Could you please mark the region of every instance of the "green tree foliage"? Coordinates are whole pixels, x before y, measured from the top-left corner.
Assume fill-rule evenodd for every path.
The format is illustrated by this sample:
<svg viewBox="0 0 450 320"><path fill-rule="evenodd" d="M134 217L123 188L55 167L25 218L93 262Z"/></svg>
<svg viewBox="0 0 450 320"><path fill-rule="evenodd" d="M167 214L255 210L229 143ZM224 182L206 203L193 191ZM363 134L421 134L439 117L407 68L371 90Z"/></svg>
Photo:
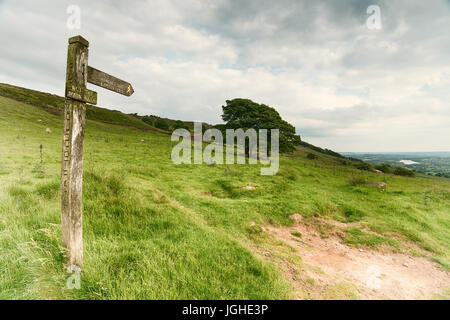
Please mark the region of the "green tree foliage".
<svg viewBox="0 0 450 320"><path fill-rule="evenodd" d="M277 111L273 108L263 104L259 104L247 99L236 98L238 99L228 100L226 102L226 106L222 106L223 112L222 119L226 122L225 127L227 129L236 129L241 128L245 130L252 128L258 132L259 129L279 129L280 137L279 136L280 152L290 152L294 150L295 146L299 144L301 140L299 135L296 135L294 126L283 120ZM270 137L270 130L267 135Z"/></svg>
<svg viewBox="0 0 450 320"><path fill-rule="evenodd" d="M188 126L183 123L184 122L180 120L176 120L175 124L173 125L173 129L175 130L180 128L189 129Z"/></svg>
<svg viewBox="0 0 450 320"><path fill-rule="evenodd" d="M169 130L169 126L165 120L159 118L159 119L156 120L154 125L155 127L163 130L167 130L167 131Z"/></svg>
<svg viewBox="0 0 450 320"><path fill-rule="evenodd" d="M142 122L143 121L148 124L152 126L154 125L153 119L151 117L147 116L143 116L142 118Z"/></svg>

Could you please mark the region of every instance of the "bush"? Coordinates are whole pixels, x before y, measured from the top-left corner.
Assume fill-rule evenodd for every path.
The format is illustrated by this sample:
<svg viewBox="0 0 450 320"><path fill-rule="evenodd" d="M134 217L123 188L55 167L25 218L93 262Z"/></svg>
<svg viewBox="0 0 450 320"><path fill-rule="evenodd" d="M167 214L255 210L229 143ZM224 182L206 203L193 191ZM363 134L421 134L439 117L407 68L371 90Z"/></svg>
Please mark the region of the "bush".
<svg viewBox="0 0 450 320"><path fill-rule="evenodd" d="M392 167L387 164L380 164L382 165L377 165L376 164L375 169L381 171L385 173L391 173L392 171Z"/></svg>
<svg viewBox="0 0 450 320"><path fill-rule="evenodd" d="M151 117L147 116L143 116L142 119L142 121L152 126L154 125L153 119Z"/></svg>
<svg viewBox="0 0 450 320"><path fill-rule="evenodd" d="M319 157L317 155L312 153L308 153L307 156L307 158L313 160L313 159L317 159Z"/></svg>
<svg viewBox="0 0 450 320"><path fill-rule="evenodd" d="M155 127L163 130L167 130L167 131L169 130L169 126L166 121L165 121L162 119L157 119L155 122Z"/></svg>
<svg viewBox="0 0 450 320"><path fill-rule="evenodd" d="M415 175L414 172L406 168L402 167L396 167L393 173L396 175L402 176L413 177Z"/></svg>
<svg viewBox="0 0 450 320"><path fill-rule="evenodd" d="M363 162L356 164L355 167L360 170L371 171L372 171L372 166L370 164Z"/></svg>

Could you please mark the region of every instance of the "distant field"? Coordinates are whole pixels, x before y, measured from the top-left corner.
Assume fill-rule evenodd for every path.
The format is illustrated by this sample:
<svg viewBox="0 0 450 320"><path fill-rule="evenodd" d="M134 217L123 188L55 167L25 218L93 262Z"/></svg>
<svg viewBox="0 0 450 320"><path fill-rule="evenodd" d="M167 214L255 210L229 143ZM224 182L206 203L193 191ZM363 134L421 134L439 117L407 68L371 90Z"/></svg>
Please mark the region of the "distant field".
<svg viewBox="0 0 450 320"><path fill-rule="evenodd" d="M380 164L384 163L395 167L399 166L403 166L410 169L427 174L441 176L450 177L450 152L410 152L408 153L341 153L344 155L360 159L372 164ZM408 161L401 161L406 160Z"/></svg>
<svg viewBox="0 0 450 320"><path fill-rule="evenodd" d="M86 125L83 198L85 263L81 290L66 290L65 285L64 259L61 243L59 186L61 151L62 119L60 115L47 112L44 108L0 97L0 298L7 299L259 299L358 298L360 292L352 285L324 286L310 277L302 261L293 248L274 238L266 227L292 226L291 215L298 214L324 237L334 234L333 224L342 223L346 232L335 233L346 243L361 249L388 250L424 256L440 263L442 268L448 268L450 257L450 179L421 175L411 178L358 170L352 162L300 146L293 154L282 156L279 173L275 176L260 176L258 165L174 165L169 158L173 144L168 135L126 124L114 125L102 120L102 113L93 113L95 120L89 118ZM386 182L386 190L370 186L367 182ZM104 120L110 119L112 113L104 109ZM301 232L292 235L301 241ZM51 128L52 134L45 134L45 128ZM127 117L117 114L125 121Z"/></svg>

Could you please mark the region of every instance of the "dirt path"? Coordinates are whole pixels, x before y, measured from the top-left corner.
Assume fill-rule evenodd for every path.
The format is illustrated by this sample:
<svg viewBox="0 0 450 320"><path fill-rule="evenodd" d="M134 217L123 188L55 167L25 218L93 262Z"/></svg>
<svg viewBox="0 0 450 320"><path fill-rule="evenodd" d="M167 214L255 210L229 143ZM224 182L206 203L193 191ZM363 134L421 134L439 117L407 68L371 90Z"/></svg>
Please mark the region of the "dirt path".
<svg viewBox="0 0 450 320"><path fill-rule="evenodd" d="M264 228L278 239L283 241L295 248L305 264L307 275L323 286L332 285L345 281L355 284L358 288L358 296L363 299L416 299L439 298L441 294L450 288L450 273L439 268L427 258L410 256L406 254L398 254L355 248L345 245L339 237L333 236L323 239L314 227L301 223L301 215L292 215L295 222L294 226L281 228L270 226ZM299 231L302 235L301 239L290 234L294 231Z"/></svg>

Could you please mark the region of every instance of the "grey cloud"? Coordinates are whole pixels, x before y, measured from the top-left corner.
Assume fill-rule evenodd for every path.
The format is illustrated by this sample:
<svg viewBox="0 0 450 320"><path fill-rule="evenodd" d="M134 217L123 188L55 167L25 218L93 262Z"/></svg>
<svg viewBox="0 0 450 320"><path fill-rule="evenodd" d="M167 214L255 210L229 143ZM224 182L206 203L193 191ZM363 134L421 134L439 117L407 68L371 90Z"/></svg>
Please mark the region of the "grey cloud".
<svg viewBox="0 0 450 320"><path fill-rule="evenodd" d="M165 0L124 2L120 1L77 1L82 10L82 30L69 31L66 27L66 8L72 1L42 1L0 0L0 41L8 45L0 47L0 83L5 81L62 95L67 42L69 36L80 33L91 42L89 61L91 65L132 82L136 90L131 100L98 88L99 104L123 111L220 123L220 107L227 98L244 97L275 106L284 117L298 128L299 133L326 147L349 151L377 144L388 150L401 147L405 151L420 151L428 147L427 140L433 140L433 148L448 149L448 127L444 122L450 118L448 87L450 83L450 38L447 34L450 24L450 1L436 0L426 2L401 0L383 1L364 0L332 1L240 1L210 0L169 1ZM377 3L381 8L383 28L377 32L365 28L367 6ZM427 139L406 139L413 127L418 127ZM376 133L381 125L385 130L385 137L379 137Z"/></svg>

